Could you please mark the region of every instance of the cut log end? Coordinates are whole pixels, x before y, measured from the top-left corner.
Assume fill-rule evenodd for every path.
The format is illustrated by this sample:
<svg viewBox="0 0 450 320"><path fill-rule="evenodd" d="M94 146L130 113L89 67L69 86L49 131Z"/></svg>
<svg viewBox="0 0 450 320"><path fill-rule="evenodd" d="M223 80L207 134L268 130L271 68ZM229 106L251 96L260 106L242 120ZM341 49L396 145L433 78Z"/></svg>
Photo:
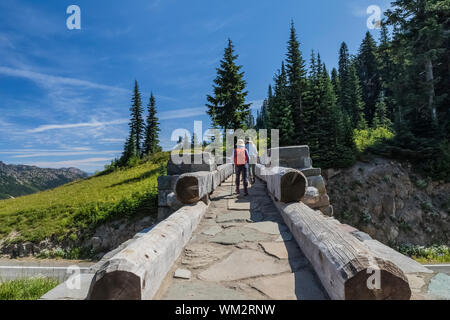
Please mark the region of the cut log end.
<svg viewBox="0 0 450 320"><path fill-rule="evenodd" d="M411 290L408 281L401 270L400 270L389 261L384 261L383 269L379 270L373 270L365 269L360 271L345 283L345 300L409 300L411 296Z"/></svg>
<svg viewBox="0 0 450 320"><path fill-rule="evenodd" d="M186 204L193 204L197 203L200 199L199 194L199 183L198 179L194 176L187 176L183 177L180 177L176 185L176 192L177 198L181 203Z"/></svg>
<svg viewBox="0 0 450 320"><path fill-rule="evenodd" d="M115 271L106 274L99 280L94 283L89 295L89 300L141 300L141 287L140 278L133 273L122 271Z"/></svg>
<svg viewBox="0 0 450 320"><path fill-rule="evenodd" d="M307 179L301 172L297 171L290 171L283 175L281 179L281 197L280 201L286 203L298 202L302 199L305 194L308 183Z"/></svg>

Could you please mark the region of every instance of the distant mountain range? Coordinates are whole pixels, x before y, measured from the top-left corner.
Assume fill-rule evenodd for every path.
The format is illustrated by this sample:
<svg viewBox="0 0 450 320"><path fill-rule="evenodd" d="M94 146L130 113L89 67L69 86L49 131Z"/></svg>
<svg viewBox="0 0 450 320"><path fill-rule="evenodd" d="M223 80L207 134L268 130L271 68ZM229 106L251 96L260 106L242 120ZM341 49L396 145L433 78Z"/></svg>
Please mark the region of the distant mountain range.
<svg viewBox="0 0 450 320"><path fill-rule="evenodd" d="M90 175L76 168L50 169L39 168L34 166L18 165L7 165L0 161L0 199L8 199L54 188L73 181L76 180L88 177Z"/></svg>

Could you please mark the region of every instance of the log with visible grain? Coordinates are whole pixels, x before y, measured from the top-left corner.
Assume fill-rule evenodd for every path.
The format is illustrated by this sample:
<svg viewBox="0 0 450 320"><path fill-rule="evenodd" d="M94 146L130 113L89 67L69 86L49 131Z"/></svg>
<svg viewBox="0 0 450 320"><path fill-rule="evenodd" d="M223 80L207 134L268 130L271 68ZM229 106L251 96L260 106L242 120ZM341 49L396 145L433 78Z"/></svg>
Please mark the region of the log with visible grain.
<svg viewBox="0 0 450 320"><path fill-rule="evenodd" d="M175 191L177 198L181 203L186 204L192 204L196 203L206 196L207 196L214 190L213 183L213 172L196 172L194 173L187 173L180 176L177 181L175 187Z"/></svg>
<svg viewBox="0 0 450 320"><path fill-rule="evenodd" d="M279 202L275 202L286 223L303 252L313 266L324 287L328 293L331 299L342 300L380 300L384 299L401 300L406 300L410 298L411 292L408 281L401 269L390 261L382 258L365 246L356 238L338 226L339 222L332 218L326 217L319 212L311 209L302 203L284 204ZM379 269L379 289L371 289L368 284L377 285L375 274Z"/></svg>
<svg viewBox="0 0 450 320"><path fill-rule="evenodd" d="M118 252L102 264L92 280L88 296L88 300L148 300L152 299L175 262L190 239L206 211L207 207L202 201L192 206L185 206L157 225L153 229L141 236L132 240Z"/></svg>
<svg viewBox="0 0 450 320"><path fill-rule="evenodd" d="M256 174L267 183L267 189L277 200L284 203L299 202L305 194L308 183L307 178L298 170L287 168L279 167L267 168L258 164Z"/></svg>

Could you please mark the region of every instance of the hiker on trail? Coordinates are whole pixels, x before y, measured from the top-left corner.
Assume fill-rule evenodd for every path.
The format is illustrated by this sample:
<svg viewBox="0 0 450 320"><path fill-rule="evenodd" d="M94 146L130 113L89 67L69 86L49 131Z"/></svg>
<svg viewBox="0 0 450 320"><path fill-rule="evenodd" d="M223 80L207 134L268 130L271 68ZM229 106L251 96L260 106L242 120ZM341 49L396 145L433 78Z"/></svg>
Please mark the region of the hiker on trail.
<svg viewBox="0 0 450 320"><path fill-rule="evenodd" d="M242 178L244 187L244 195L247 196L248 192L247 186L248 187L247 173L249 160L249 156L245 146L244 140L238 139L236 147L233 152L233 164L235 165L236 175L236 193L239 194L240 192L240 177L242 174Z"/></svg>
<svg viewBox="0 0 450 320"><path fill-rule="evenodd" d="M254 184L256 180L255 181L256 173L256 168L257 158L258 154L256 146L255 146L252 141L248 136L246 139L246 149L248 153L249 157L249 161L248 176L251 183L252 184Z"/></svg>

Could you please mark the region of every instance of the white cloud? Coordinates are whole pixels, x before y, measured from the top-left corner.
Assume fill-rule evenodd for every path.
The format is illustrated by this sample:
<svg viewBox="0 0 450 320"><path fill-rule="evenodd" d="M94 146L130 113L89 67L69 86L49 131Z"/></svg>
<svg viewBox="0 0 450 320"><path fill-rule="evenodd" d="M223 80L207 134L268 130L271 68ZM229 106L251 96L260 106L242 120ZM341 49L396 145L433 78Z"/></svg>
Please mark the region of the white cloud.
<svg viewBox="0 0 450 320"><path fill-rule="evenodd" d="M43 168L62 168L75 167L84 170L91 170L99 167L103 164L108 163L112 158L87 158L85 159L76 160L54 161L36 162L26 163L26 165L36 166Z"/></svg>
<svg viewBox="0 0 450 320"><path fill-rule="evenodd" d="M80 151L66 152L62 151L40 152L34 152L18 154L13 155L11 158L27 158L50 157L58 157L69 156L92 155L109 155L113 156L121 152L120 150L108 150L104 151Z"/></svg>
<svg viewBox="0 0 450 320"><path fill-rule="evenodd" d="M28 79L37 83L41 85L49 86L50 85L63 85L76 86L83 87L91 89L98 89L111 91L128 92L129 90L112 86L100 84L84 80L74 78L66 77L55 76L31 71L0 66L0 74L8 76L23 78Z"/></svg>
<svg viewBox="0 0 450 320"><path fill-rule="evenodd" d="M196 107L194 108L190 108L180 109L168 111L160 112L158 118L161 120L180 119L185 118L189 118L201 115L205 115L206 113L206 108L204 107Z"/></svg>
<svg viewBox="0 0 450 320"><path fill-rule="evenodd" d="M38 133L51 130L64 129L82 128L85 127L100 127L114 125L124 124L129 122L129 120L127 119L120 119L116 120L107 122L99 122L97 121L81 123L69 124L63 124L43 125L38 127L34 129L29 130L26 132L33 133Z"/></svg>

